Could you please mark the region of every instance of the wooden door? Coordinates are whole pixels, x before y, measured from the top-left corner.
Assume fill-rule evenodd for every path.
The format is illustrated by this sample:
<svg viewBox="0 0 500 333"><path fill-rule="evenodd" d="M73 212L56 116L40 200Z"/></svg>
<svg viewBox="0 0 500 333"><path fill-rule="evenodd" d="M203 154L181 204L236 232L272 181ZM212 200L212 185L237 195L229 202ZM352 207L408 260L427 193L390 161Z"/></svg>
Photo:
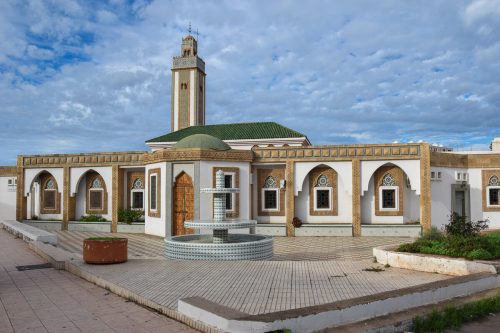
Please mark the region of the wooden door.
<svg viewBox="0 0 500 333"><path fill-rule="evenodd" d="M194 191L191 177L184 172L182 172L176 179L173 191L173 235L194 234L194 229L184 227L184 221L193 219L194 215Z"/></svg>

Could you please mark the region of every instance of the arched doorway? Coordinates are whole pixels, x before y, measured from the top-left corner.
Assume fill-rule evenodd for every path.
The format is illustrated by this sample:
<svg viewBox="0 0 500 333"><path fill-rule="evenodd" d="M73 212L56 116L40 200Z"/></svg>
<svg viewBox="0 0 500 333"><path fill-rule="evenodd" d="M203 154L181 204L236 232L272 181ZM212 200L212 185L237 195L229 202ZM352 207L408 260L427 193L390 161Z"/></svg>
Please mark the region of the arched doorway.
<svg viewBox="0 0 500 333"><path fill-rule="evenodd" d="M172 231L173 235L191 234L195 232L192 229L184 227L184 221L193 219L194 215L194 191L191 177L186 173L182 171L176 178L173 190L173 229Z"/></svg>

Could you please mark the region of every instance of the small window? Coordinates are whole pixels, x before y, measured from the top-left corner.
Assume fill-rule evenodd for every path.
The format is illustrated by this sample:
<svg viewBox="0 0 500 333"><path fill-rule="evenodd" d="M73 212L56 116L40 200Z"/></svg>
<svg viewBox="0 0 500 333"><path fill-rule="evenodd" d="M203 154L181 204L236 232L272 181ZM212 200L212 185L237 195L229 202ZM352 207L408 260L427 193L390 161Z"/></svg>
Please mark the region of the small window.
<svg viewBox="0 0 500 333"><path fill-rule="evenodd" d="M396 207L396 190L394 189L383 189L382 192L382 208L385 209L395 209Z"/></svg>
<svg viewBox="0 0 500 333"><path fill-rule="evenodd" d="M270 189L268 190L264 190L264 196L263 200L264 202L263 207L264 205L264 210L278 210L278 190Z"/></svg>
<svg viewBox="0 0 500 333"><path fill-rule="evenodd" d="M8 185L13 185L13 179L8 179Z"/></svg>
<svg viewBox="0 0 500 333"><path fill-rule="evenodd" d="M46 189L44 192L44 209L56 209L56 190L50 189Z"/></svg>
<svg viewBox="0 0 500 333"><path fill-rule="evenodd" d="M493 176L489 179L488 184L487 190L488 198L488 206L500 206L500 181L498 177L497 176Z"/></svg>
<svg viewBox="0 0 500 333"><path fill-rule="evenodd" d="M315 200L316 204L315 206L316 210L327 210L331 209L331 189L315 189L315 196L316 196Z"/></svg>
<svg viewBox="0 0 500 333"><path fill-rule="evenodd" d="M101 189L90 189L89 192L89 209L92 210L102 210L103 208L103 197L104 191Z"/></svg>
<svg viewBox="0 0 500 333"><path fill-rule="evenodd" d="M264 185L262 191L262 203L261 203L263 211L279 211L279 192L278 183L274 177L268 176L265 180Z"/></svg>
<svg viewBox="0 0 500 333"><path fill-rule="evenodd" d="M436 173L433 171L431 171L431 179L435 179L436 177Z"/></svg>
<svg viewBox="0 0 500 333"><path fill-rule="evenodd" d="M140 210L144 209L144 186L143 182L141 178L136 178L132 184L131 194L131 208Z"/></svg>
<svg viewBox="0 0 500 333"><path fill-rule="evenodd" d="M437 173L437 179L440 180L442 179L442 174L439 170Z"/></svg>
<svg viewBox="0 0 500 333"><path fill-rule="evenodd" d="M43 190L43 207L44 209L55 210L56 208L56 196L57 194L55 182L53 179L50 179L46 182L45 187Z"/></svg>
<svg viewBox="0 0 500 333"><path fill-rule="evenodd" d="M143 191L139 191L135 190L137 191L132 191L132 209L143 209L144 207L144 195Z"/></svg>
<svg viewBox="0 0 500 333"><path fill-rule="evenodd" d="M489 188L489 205L491 206L495 206L500 205L500 199L499 201L500 193L500 188Z"/></svg>
<svg viewBox="0 0 500 333"><path fill-rule="evenodd" d="M156 174L152 174L150 177L150 210L155 211L157 210L157 176Z"/></svg>
<svg viewBox="0 0 500 333"><path fill-rule="evenodd" d="M232 188L233 186L233 175L231 174L225 174L224 185L225 188ZM229 211L233 210L233 194L229 193L227 193L226 196L226 210L230 210Z"/></svg>

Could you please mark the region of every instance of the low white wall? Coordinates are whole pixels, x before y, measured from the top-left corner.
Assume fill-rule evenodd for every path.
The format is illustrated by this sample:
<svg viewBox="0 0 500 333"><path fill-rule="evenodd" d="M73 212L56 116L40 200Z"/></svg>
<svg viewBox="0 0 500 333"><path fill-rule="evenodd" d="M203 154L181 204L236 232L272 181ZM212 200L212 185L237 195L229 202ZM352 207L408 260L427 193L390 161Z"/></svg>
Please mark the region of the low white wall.
<svg viewBox="0 0 500 333"><path fill-rule="evenodd" d="M388 246L383 247L377 247L373 249L373 254L376 258L378 263L383 264L387 264L394 267L419 271L459 276L480 273L487 273L496 274L497 272L495 266L459 258L452 258L415 253L406 253L393 251L394 247Z"/></svg>
<svg viewBox="0 0 500 333"><path fill-rule="evenodd" d="M0 179L0 220L16 220L16 194L17 186L8 184L9 180L14 181L17 177L6 177L2 176Z"/></svg>

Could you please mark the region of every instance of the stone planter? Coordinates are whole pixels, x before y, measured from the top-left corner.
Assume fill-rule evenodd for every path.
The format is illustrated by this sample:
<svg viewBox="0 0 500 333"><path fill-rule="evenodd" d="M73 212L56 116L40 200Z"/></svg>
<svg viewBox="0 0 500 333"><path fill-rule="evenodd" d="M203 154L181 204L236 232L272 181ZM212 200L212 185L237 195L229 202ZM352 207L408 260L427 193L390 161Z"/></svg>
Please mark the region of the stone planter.
<svg viewBox="0 0 500 333"><path fill-rule="evenodd" d="M91 238L83 240L83 258L86 263L93 264L110 264L126 262L128 258L128 239L126 238L103 237L101 238Z"/></svg>

